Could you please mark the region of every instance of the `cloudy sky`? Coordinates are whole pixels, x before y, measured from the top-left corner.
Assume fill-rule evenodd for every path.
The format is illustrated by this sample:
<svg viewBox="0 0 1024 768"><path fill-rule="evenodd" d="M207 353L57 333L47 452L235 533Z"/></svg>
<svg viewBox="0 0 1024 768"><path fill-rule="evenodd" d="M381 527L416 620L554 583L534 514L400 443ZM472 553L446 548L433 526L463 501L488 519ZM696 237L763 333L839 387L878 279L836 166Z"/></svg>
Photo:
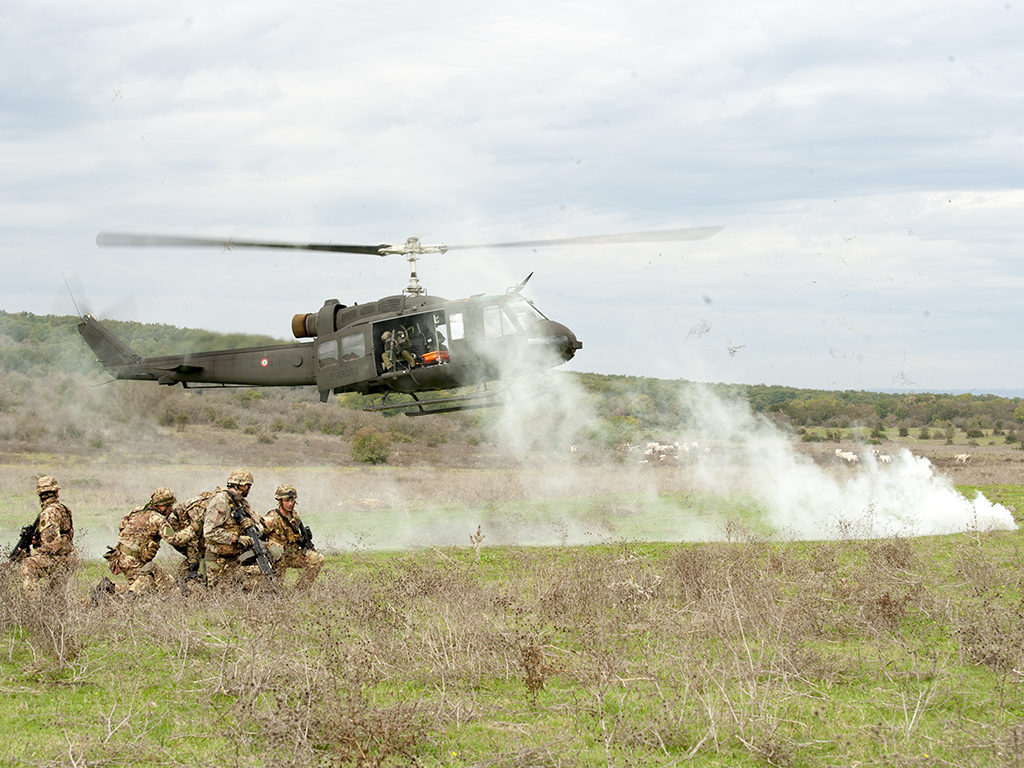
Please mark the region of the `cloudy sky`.
<svg viewBox="0 0 1024 768"><path fill-rule="evenodd" d="M418 271L429 292L451 298L503 290L534 271L528 293L548 316L571 326L585 344L572 370L829 389L1024 390L1022 221L1024 213L1024 6L1013 2L576 2L219 2L6 2L0 10L0 309L72 315L65 277L83 308L108 317L288 337L291 314L316 310L330 296L352 304L398 292L408 281L403 259L260 251L99 249L94 240L100 230L355 243L401 242L409 236L451 244L513 241L696 226L724 226L719 235L697 242L458 251L424 258Z"/></svg>

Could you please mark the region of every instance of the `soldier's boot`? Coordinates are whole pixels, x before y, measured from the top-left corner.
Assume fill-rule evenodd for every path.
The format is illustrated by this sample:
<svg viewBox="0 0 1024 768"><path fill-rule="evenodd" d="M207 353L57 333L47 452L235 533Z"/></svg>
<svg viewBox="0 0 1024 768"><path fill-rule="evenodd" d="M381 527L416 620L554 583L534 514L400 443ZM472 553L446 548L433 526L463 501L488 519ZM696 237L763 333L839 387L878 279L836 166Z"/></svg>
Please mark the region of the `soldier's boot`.
<svg viewBox="0 0 1024 768"><path fill-rule="evenodd" d="M104 576L94 589L91 596L91 601L94 606L102 604L108 600L113 599L116 593L116 588L114 584L108 577Z"/></svg>
<svg viewBox="0 0 1024 768"><path fill-rule="evenodd" d="M189 596L198 590L200 590L205 586L200 572L196 564L195 568L191 567L187 568L184 573L174 578L175 582L183 596Z"/></svg>

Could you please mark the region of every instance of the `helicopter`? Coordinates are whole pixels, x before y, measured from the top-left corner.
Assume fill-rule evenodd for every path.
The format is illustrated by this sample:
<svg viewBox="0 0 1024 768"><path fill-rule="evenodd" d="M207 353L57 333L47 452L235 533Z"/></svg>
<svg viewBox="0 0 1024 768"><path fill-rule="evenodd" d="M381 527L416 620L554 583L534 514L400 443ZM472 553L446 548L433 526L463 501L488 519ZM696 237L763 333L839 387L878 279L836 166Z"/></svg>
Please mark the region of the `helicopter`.
<svg viewBox="0 0 1024 768"><path fill-rule="evenodd" d="M363 408L369 411L402 410L410 416L503 405L502 390L492 386L511 376L555 367L571 360L584 345L566 325L549 319L522 292L533 273L501 294L477 294L457 301L427 294L418 277L417 260L424 255L463 249L697 240L713 236L722 227L705 227L474 245L425 245L415 236L399 244L353 245L109 232L100 232L95 241L102 247L197 247L287 249L382 256L401 255L410 263L409 283L400 294L349 306L332 297L317 311L293 315L291 334L301 341L247 348L142 358L91 314L82 315L77 329L107 371L116 379L144 380L191 389L218 387L316 386L323 403L331 393L382 394L380 401ZM467 389L472 391L420 399L422 393ZM387 401L392 394L406 394L411 400Z"/></svg>

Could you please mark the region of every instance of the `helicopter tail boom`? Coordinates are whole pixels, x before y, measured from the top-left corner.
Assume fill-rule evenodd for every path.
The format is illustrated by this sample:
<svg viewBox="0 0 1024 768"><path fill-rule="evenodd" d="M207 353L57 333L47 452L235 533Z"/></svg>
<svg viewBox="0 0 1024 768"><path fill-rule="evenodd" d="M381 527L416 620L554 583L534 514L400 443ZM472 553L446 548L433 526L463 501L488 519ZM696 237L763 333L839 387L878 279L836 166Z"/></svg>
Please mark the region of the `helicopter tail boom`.
<svg viewBox="0 0 1024 768"><path fill-rule="evenodd" d="M132 350L129 346L116 337L91 314L87 314L82 317L78 327L79 333L96 355L105 368L113 373L137 365L142 362L143 358Z"/></svg>
<svg viewBox="0 0 1024 768"><path fill-rule="evenodd" d="M132 350L94 317L86 314L78 325L78 330L106 370L117 379L147 380L169 385L209 384L247 386L296 386L316 383L312 369L312 344L308 342L193 353L182 355L143 358Z"/></svg>

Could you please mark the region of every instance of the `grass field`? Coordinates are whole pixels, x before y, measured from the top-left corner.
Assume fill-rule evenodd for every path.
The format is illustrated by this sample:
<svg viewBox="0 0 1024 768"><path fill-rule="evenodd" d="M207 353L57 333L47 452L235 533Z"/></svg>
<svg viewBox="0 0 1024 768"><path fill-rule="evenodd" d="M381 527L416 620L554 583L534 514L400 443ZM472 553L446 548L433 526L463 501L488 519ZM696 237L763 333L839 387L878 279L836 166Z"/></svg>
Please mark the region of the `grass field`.
<svg viewBox="0 0 1024 768"><path fill-rule="evenodd" d="M420 546L402 551L351 545L334 546L321 580L310 594L197 595L91 605L86 597L102 573L100 560L87 561L70 584L68 601L27 608L6 570L2 607L0 765L297 766L326 765L523 766L618 765L1020 765L1024 757L1024 626L1021 613L1022 533L972 531L951 536L814 542L764 541L751 515L737 503L688 497L688 503L712 508L721 540L707 543L645 543L606 532L592 546L493 546L484 517L480 547L468 541L474 522L464 527L464 546ZM682 491L671 487L637 499L601 493L585 510L567 508L581 501L538 502L526 480L500 488L495 476L460 476L448 501L461 516L469 505L498 517L518 514L551 521L616 515L630 509L632 530L655 526ZM117 474L92 465L75 474L74 487L93 527L102 524L101 503L135 501L148 473ZM356 472L351 496L369 526L374 500L398 515L385 490L422 487L423 476L374 484ZM1024 510L1024 487L1002 483L980 487L990 499ZM7 528L32 498L7 492L0 515ZM405 518L435 514L427 498L433 490L402 508ZM5 488L23 487L27 467L8 467ZM218 475L217 468L182 468L193 480ZM368 486L381 498L357 495ZM315 509L316 494L302 500Z"/></svg>
<svg viewBox="0 0 1024 768"><path fill-rule="evenodd" d="M906 538L869 531L857 517L827 527L829 505L856 496L860 509L878 515L873 492L913 507L922 524L937 510L914 495L984 495L1022 519L1021 451L1012 446L906 445L933 461L927 478L843 466L827 442L774 452L774 441L716 444L706 465L643 467L632 461L548 456L523 463L448 452L443 462L358 467L328 461L280 464L281 456L329 455L317 441L264 455L260 443L178 447L172 432L157 441L68 454L8 452L0 468L0 541L10 541L35 514L34 479L44 471L57 474L76 519L76 541L85 558L64 599L28 607L17 589L17 569L4 570L0 599L1 765L150 766L670 766L1020 765L1024 760L1024 621L1021 585L1023 533L965 524L957 534ZM257 477L250 500L258 512L273 507L273 486L286 481L299 487L299 507L329 561L310 594L178 595L93 605L88 595L104 573L99 553L114 540L119 517L164 484L185 497L222 483L236 461L247 463ZM769 514L778 495L803 498L795 513L818 515L794 538ZM202 452L236 457L230 465L194 460ZM974 455L966 465L952 458L966 449Z"/></svg>

